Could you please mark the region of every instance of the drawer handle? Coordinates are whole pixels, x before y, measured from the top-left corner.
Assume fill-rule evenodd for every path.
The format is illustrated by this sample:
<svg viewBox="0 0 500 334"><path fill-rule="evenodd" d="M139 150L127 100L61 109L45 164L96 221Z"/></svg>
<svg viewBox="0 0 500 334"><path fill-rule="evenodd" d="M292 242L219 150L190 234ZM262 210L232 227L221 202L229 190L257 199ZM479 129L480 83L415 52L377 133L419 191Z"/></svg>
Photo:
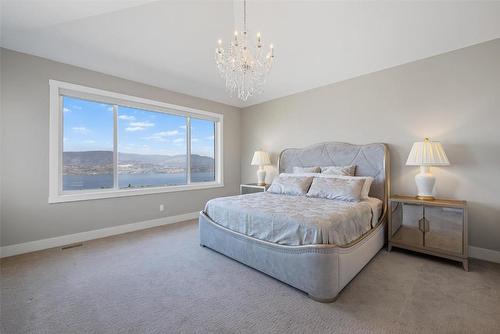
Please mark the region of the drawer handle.
<svg viewBox="0 0 500 334"><path fill-rule="evenodd" d="M428 220L424 217L418 221L418 226L419 230L425 233L425 232L429 232L430 229L429 224L429 220Z"/></svg>
<svg viewBox="0 0 500 334"><path fill-rule="evenodd" d="M418 220L418 227L420 231L425 232L425 226L423 226L425 222L424 218L420 218L422 219Z"/></svg>

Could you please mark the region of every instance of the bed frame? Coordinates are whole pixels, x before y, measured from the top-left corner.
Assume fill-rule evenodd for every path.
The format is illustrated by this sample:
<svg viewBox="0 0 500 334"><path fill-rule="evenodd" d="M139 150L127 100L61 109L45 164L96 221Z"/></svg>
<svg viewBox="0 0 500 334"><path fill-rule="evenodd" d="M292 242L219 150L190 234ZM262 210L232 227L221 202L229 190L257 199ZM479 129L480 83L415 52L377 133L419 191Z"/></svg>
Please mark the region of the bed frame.
<svg viewBox="0 0 500 334"><path fill-rule="evenodd" d="M279 154L278 172L291 172L294 166L306 167L315 166L334 166L356 165L356 175L375 177L369 195L383 200L383 213L377 225L358 239L345 246L341 246L325 244L292 246L278 244L253 238L226 228L212 221L204 212L200 212L199 221L200 245L210 248L307 293L310 298L322 302L333 302L339 293L373 257L384 245L389 192L389 154L386 144L355 145L346 143L330 142L313 145L300 149L286 149Z"/></svg>

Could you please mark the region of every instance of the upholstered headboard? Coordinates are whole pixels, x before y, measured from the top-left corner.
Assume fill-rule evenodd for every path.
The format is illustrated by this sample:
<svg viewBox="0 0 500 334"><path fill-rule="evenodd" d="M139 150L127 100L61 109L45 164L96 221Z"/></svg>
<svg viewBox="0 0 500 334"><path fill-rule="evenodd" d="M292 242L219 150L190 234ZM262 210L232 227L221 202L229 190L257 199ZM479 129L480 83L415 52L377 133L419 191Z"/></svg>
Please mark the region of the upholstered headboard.
<svg viewBox="0 0 500 334"><path fill-rule="evenodd" d="M339 166L356 165L356 176L372 176L374 179L370 192L370 196L378 198L383 201L387 205L389 193L389 153L386 145L382 143L378 143L362 145L356 145L347 143L333 142L327 142L313 145L303 148L291 148L283 150L280 154L278 164L279 173L288 172L290 174L295 166L303 167L322 166Z"/></svg>

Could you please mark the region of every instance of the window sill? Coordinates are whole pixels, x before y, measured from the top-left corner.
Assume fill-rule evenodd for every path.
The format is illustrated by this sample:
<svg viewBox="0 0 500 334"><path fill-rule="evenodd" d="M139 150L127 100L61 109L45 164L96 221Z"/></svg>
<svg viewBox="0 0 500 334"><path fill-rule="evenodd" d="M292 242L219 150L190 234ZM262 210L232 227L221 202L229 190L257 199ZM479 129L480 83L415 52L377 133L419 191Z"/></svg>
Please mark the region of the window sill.
<svg viewBox="0 0 500 334"><path fill-rule="evenodd" d="M198 190L225 187L223 183L217 183L212 182L208 183L204 183L184 185L177 186L159 187L128 189L120 189L98 190L91 192L80 193L76 192L59 194L49 196L48 203L50 204L57 203L81 201L125 197L134 196L155 194L175 192L181 191Z"/></svg>

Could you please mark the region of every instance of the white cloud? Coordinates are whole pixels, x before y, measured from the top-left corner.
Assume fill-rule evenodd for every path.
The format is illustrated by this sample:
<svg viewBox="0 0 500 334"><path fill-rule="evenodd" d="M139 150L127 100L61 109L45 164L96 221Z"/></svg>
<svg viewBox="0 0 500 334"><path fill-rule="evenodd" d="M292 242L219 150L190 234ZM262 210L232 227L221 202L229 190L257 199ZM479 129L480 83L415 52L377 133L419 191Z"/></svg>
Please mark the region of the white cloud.
<svg viewBox="0 0 500 334"><path fill-rule="evenodd" d="M94 144L97 142L94 140L85 140L83 141L82 142L82 143L87 144Z"/></svg>
<svg viewBox="0 0 500 334"><path fill-rule="evenodd" d="M131 121L135 121L137 119L134 116L130 115L120 115L117 117L121 120Z"/></svg>
<svg viewBox="0 0 500 334"><path fill-rule="evenodd" d="M109 111L113 111L113 105L106 104L104 103L100 103L99 105Z"/></svg>
<svg viewBox="0 0 500 334"><path fill-rule="evenodd" d="M209 146L203 146L201 147L197 147L197 154L199 154L203 156L208 156L213 158L214 156L214 148Z"/></svg>
<svg viewBox="0 0 500 334"><path fill-rule="evenodd" d="M151 122L147 122L147 121L145 122L130 122L128 127L125 130L130 132L141 131L151 127L154 127L155 124Z"/></svg>
<svg viewBox="0 0 500 334"><path fill-rule="evenodd" d="M124 129L127 130L125 131L132 132L141 131L147 129L143 127L128 127Z"/></svg>
<svg viewBox="0 0 500 334"><path fill-rule="evenodd" d="M127 131L132 132L145 130L148 128L155 126L155 123L147 122L132 122L128 123L129 126L124 130Z"/></svg>
<svg viewBox="0 0 500 334"><path fill-rule="evenodd" d="M214 136L209 136L204 139L210 140L214 140Z"/></svg>
<svg viewBox="0 0 500 334"><path fill-rule="evenodd" d="M183 143L184 142L184 138L180 137L182 138L177 138L174 140L172 141L175 143Z"/></svg>
<svg viewBox="0 0 500 334"><path fill-rule="evenodd" d="M181 129L186 129L186 125L182 125L178 127Z"/></svg>
<svg viewBox="0 0 500 334"><path fill-rule="evenodd" d="M191 142L197 142L200 140L197 138L193 138L192 137Z"/></svg>
<svg viewBox="0 0 500 334"><path fill-rule="evenodd" d="M63 109L64 112L70 112L76 110L80 111L80 110L84 109L79 105L72 104L68 106L65 106Z"/></svg>
<svg viewBox="0 0 500 334"><path fill-rule="evenodd" d="M170 136L174 136L180 133L176 130L172 130L170 131L159 132L162 133L163 135Z"/></svg>
<svg viewBox="0 0 500 334"><path fill-rule="evenodd" d="M146 137L145 137L142 139L151 140L162 141L166 141L166 137L169 137L174 136L179 134L179 131L177 130L172 130L168 131L164 131L155 133L150 136Z"/></svg>
<svg viewBox="0 0 500 334"><path fill-rule="evenodd" d="M72 127L72 130L80 134L85 135L91 132L91 130L85 127L81 126L79 127Z"/></svg>
<svg viewBox="0 0 500 334"><path fill-rule="evenodd" d="M153 127L155 125L154 123L145 121L146 122L131 122L130 121L129 126L136 127L142 127L146 128L149 127Z"/></svg>

